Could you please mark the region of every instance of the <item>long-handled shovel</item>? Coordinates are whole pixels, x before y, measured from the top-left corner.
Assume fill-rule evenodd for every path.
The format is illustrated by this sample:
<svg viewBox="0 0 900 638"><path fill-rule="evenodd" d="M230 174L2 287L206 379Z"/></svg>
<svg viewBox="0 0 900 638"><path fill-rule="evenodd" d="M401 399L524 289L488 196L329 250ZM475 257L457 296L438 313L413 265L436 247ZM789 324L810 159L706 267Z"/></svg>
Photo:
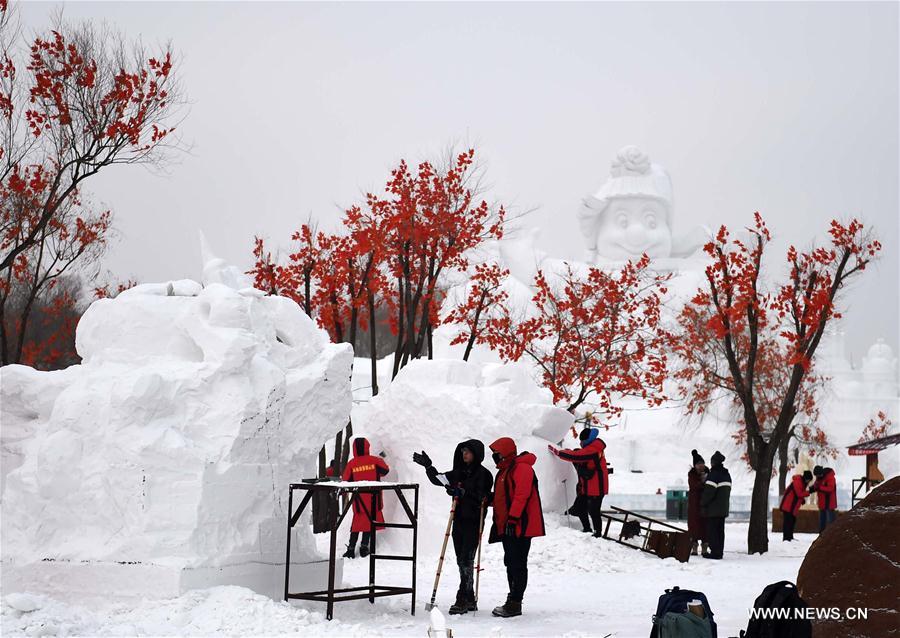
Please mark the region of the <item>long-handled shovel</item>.
<svg viewBox="0 0 900 638"><path fill-rule="evenodd" d="M485 499L482 504L477 551L477 557L475 575L475 584L474 599L477 612L477 606L479 590L481 563L481 552L484 524L486 516L487 500Z"/></svg>
<svg viewBox="0 0 900 638"><path fill-rule="evenodd" d="M425 609L429 611L435 607L435 602L445 554L449 538L451 534L451 530L458 498L454 497L452 503L441 552L435 578L433 590L430 602L425 605Z"/></svg>

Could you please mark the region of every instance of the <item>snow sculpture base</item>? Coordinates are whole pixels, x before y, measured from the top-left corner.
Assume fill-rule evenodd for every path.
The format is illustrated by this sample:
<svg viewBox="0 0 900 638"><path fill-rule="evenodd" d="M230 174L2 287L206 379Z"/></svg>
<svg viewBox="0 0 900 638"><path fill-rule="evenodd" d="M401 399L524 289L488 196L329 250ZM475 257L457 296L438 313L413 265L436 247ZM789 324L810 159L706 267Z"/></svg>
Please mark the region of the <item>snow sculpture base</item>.
<svg viewBox="0 0 900 638"><path fill-rule="evenodd" d="M159 565L87 562L44 561L23 566L4 564L2 588L5 592L30 591L74 601L107 598L112 595L118 598L173 598L189 590L224 585L240 585L277 600L283 599L284 577L284 565L254 562L216 567L180 568ZM291 562L291 585L293 589L305 588L326 589L328 581L328 560L322 559L305 562ZM337 561L335 578L338 583L342 578L342 561Z"/></svg>
<svg viewBox="0 0 900 638"><path fill-rule="evenodd" d="M19 365L2 368L4 486L2 498L3 590L94 595L173 596L192 588L223 584L242 585L280 599L283 591L288 484L315 473L316 451L347 423L351 405L350 374L352 355L349 346L332 344L294 302L250 289L235 290L217 282L205 286L188 280L163 284L145 284L91 305L78 325L76 343L83 362L60 373L41 373ZM309 525L300 521L293 541L296 578L315 581L323 570Z"/></svg>

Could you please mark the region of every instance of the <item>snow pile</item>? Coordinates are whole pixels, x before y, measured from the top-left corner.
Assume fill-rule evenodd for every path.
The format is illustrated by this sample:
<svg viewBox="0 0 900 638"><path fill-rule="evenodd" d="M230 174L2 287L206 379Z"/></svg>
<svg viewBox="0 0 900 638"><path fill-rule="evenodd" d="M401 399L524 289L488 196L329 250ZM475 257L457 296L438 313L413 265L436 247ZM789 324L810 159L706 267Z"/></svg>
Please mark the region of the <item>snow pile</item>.
<svg viewBox="0 0 900 638"><path fill-rule="evenodd" d="M4 467L7 474L3 494L3 591L64 589L173 596L188 588L220 583L247 584L262 591L277 591L283 567L288 483L314 475L316 450L346 424L351 406L350 373L352 354L347 345L333 345L293 301L247 289L184 280L165 284L145 284L92 304L78 324L76 345L84 363L59 373L41 373L19 365L2 369ZM315 558L311 534L300 524L293 554L300 560Z"/></svg>
<svg viewBox="0 0 900 638"><path fill-rule="evenodd" d="M459 360L415 360L401 370L393 382L369 402L355 407L353 417L355 434L368 437L374 453L384 452L391 471L385 480L421 483L420 496L419 539L426 549L442 540L449 512L450 500L443 491L429 483L422 468L411 461L413 452L426 450L439 471L451 470L453 452L460 441L476 437L486 445L485 467L495 471L487 446L499 437L510 436L516 441L519 451L532 451L538 458L535 468L545 509L563 509L565 500L563 478L569 478L570 487L574 476L570 466L555 459L546 449L548 444L561 441L573 423L573 417L563 409L553 406L550 393L535 383L524 366L466 362ZM404 517L394 496L385 495L386 520L403 521ZM380 536L407 541L404 530L387 530Z"/></svg>

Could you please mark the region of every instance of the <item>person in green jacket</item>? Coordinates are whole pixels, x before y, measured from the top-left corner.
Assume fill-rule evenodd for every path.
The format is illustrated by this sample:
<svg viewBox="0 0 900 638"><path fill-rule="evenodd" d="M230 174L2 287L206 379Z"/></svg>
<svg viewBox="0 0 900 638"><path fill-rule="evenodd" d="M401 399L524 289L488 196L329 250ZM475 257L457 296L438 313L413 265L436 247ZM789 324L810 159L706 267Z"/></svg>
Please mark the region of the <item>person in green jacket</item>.
<svg viewBox="0 0 900 638"><path fill-rule="evenodd" d="M701 515L706 519L709 553L702 554L704 558L715 559L722 559L724 547L724 529L725 519L729 513L729 507L731 487L731 475L723 465L725 457L717 450L711 458L711 467L705 482L701 499Z"/></svg>

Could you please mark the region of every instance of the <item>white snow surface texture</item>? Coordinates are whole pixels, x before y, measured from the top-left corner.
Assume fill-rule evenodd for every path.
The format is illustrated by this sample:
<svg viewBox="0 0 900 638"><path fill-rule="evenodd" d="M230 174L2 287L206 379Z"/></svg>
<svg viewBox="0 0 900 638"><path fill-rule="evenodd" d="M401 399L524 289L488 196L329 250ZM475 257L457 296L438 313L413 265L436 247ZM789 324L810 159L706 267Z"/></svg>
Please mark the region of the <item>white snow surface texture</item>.
<svg viewBox="0 0 900 638"><path fill-rule="evenodd" d="M163 284L145 284L92 304L78 324L76 344L83 363L59 372L38 372L20 365L2 369L3 437L3 561L21 567L47 559L77 563L135 562L176 569L234 564L243 561L282 562L288 483L314 474L315 451L347 422L351 405L350 378L352 355L349 346L332 344L294 302L255 291L186 280ZM302 526L294 556L316 552L307 526Z"/></svg>

